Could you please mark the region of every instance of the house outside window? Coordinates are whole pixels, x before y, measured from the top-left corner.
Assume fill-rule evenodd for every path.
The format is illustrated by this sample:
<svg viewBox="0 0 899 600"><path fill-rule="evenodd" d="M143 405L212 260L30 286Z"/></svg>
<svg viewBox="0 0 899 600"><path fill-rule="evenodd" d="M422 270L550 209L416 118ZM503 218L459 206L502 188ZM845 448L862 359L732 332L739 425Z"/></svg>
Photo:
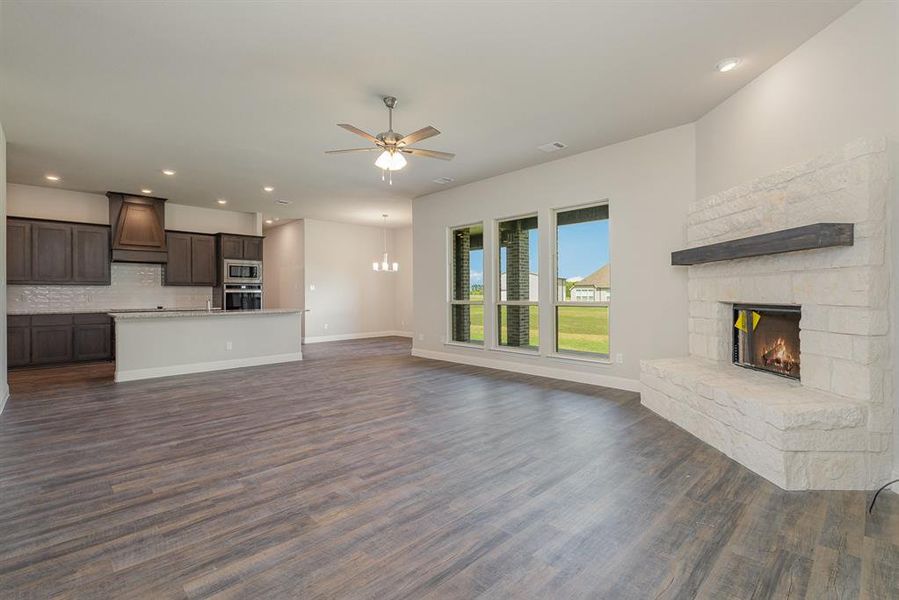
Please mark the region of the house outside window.
<svg viewBox="0 0 899 600"><path fill-rule="evenodd" d="M536 214L522 217L498 221L496 231L496 253L499 269L499 285L497 307L497 345L503 347L535 351L539 348L539 315L538 302L539 280L537 253L538 237L538 220Z"/></svg>
<svg viewBox="0 0 899 600"><path fill-rule="evenodd" d="M483 223L454 228L450 230L450 341L458 343L484 345L484 293L483 262L484 258L483 237Z"/></svg>
<svg viewBox="0 0 899 600"><path fill-rule="evenodd" d="M611 299L611 267L609 253L609 213L608 204L604 203L591 206L555 211L555 243L556 295L553 301L555 324L555 353L562 355L570 355L607 361L609 355L609 319Z"/></svg>

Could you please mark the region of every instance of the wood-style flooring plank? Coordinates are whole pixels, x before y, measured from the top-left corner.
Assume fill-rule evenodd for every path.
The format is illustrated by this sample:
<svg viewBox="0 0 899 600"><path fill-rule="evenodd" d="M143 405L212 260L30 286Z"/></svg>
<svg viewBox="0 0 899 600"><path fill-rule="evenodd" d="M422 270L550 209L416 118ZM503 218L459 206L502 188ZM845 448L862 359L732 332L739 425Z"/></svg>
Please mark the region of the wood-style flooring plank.
<svg viewBox="0 0 899 600"><path fill-rule="evenodd" d="M641 406L635 393L410 357L408 340L387 338L308 346L304 362L115 384L110 363L11 372L12 396L0 421L0 598L294 598L313 599L702 598L717 599L899 598L899 496L883 494L873 515L866 514L867 494L848 492L786 493Z"/></svg>

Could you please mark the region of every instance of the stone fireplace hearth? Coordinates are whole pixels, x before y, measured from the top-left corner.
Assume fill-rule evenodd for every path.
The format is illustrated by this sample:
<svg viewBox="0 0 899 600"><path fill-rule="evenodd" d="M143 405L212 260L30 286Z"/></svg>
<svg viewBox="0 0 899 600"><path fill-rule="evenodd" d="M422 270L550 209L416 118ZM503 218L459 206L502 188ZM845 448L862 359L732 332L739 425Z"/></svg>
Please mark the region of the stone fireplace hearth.
<svg viewBox="0 0 899 600"><path fill-rule="evenodd" d="M687 233L690 248L816 223L853 223L854 245L720 261L688 267L690 357L642 361L642 403L784 489L870 489L891 475L892 415L888 301L890 282L886 207L890 186L889 162L885 140L859 140L838 151L690 204ZM740 309L750 311L739 325L753 332L752 307L801 308L801 313L762 314L756 326L772 329L756 338L736 327ZM788 339L791 319L798 323L798 340Z"/></svg>

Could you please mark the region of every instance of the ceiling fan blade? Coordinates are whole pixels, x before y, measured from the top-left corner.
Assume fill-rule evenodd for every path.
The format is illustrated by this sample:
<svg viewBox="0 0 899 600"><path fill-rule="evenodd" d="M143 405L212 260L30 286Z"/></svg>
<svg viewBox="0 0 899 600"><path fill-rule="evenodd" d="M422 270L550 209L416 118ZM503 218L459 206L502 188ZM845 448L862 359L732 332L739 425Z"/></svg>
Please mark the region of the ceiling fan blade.
<svg viewBox="0 0 899 600"><path fill-rule="evenodd" d="M346 130L356 134L374 143L380 143L379 140L370 134L356 127L349 124L338 124L338 126Z"/></svg>
<svg viewBox="0 0 899 600"><path fill-rule="evenodd" d="M337 150L333 150L325 151L326 154L351 153L352 152L360 152L381 151L383 148L375 147L369 147L365 148L358 148Z"/></svg>
<svg viewBox="0 0 899 600"><path fill-rule="evenodd" d="M445 160L452 160L456 154L423 149L411 148L404 148L400 151L415 156L434 158Z"/></svg>
<svg viewBox="0 0 899 600"><path fill-rule="evenodd" d="M400 146L407 146L417 142L440 134L441 132L432 126L428 126L407 135L396 143Z"/></svg>

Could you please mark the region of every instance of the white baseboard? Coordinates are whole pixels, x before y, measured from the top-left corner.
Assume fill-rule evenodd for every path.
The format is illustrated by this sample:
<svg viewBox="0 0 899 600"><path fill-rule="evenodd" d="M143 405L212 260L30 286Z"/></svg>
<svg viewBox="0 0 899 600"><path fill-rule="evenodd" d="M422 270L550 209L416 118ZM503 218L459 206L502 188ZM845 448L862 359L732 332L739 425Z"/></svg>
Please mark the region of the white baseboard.
<svg viewBox="0 0 899 600"><path fill-rule="evenodd" d="M3 411L9 398L9 387L5 382L2 387L2 391L0 391L0 407L0 415Z"/></svg>
<svg viewBox="0 0 899 600"><path fill-rule="evenodd" d="M302 360L302 352L289 353L255 357L187 364L120 371L117 366L114 378L116 382L122 382L187 374L281 363L298 361Z"/></svg>
<svg viewBox="0 0 899 600"><path fill-rule="evenodd" d="M413 337L413 332L393 330L388 331L366 332L358 333L342 334L326 336L314 336L304 337L303 344L312 344L317 343L338 341L384 337Z"/></svg>
<svg viewBox="0 0 899 600"><path fill-rule="evenodd" d="M595 373L589 373L557 367L500 360L484 356L469 356L453 353L412 348L412 355L418 357L501 370L562 380L588 384L636 392L640 392L640 381L631 379Z"/></svg>

